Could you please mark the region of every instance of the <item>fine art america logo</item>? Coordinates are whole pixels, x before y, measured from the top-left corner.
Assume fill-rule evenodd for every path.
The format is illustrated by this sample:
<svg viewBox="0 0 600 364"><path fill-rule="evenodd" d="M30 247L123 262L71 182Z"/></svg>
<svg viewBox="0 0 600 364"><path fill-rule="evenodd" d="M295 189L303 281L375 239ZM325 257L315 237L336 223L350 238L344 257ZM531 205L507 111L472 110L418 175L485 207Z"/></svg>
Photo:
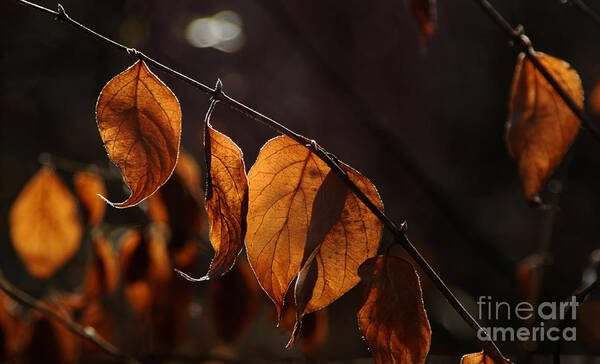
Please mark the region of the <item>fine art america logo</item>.
<svg viewBox="0 0 600 364"><path fill-rule="evenodd" d="M570 301L560 302L542 302L536 308L530 302L519 302L513 307L507 302L492 301L492 296L480 296L477 302L478 307L479 319L492 323L493 321L518 319L528 322L536 323L530 326L514 327L487 327L480 329L477 336L480 340L509 341L551 341L555 342L560 340L571 341L576 341L576 327L561 325L545 327L545 322L553 321L576 320L576 309L579 304L574 295Z"/></svg>

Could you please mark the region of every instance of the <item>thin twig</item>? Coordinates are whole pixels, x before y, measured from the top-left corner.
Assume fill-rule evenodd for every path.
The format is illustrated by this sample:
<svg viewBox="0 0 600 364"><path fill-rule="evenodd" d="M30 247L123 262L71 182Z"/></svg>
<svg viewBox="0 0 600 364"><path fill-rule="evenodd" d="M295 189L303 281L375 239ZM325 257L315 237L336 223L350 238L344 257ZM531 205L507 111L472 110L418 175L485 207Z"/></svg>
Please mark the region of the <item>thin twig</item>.
<svg viewBox="0 0 600 364"><path fill-rule="evenodd" d="M45 152L40 154L38 158L40 163L44 166L55 168L55 169L71 173L76 173L82 171L87 171L92 172L100 176L106 180L122 180L121 174L112 169L106 168L102 168L94 164L88 164L74 161L67 159Z"/></svg>
<svg viewBox="0 0 600 364"><path fill-rule="evenodd" d="M593 20L596 25L600 26L600 15L597 13L581 0L562 0L562 2L566 4L570 3L574 5L581 11Z"/></svg>
<svg viewBox="0 0 600 364"><path fill-rule="evenodd" d="M37 300L19 289L6 280L0 272L0 289L12 298L22 304L40 312L64 326L74 334L92 342L107 353L123 362L134 364L140 364L140 362L132 357L123 353L116 347L111 344L103 338L90 326L84 327L73 321L58 314L44 303Z"/></svg>
<svg viewBox="0 0 600 364"><path fill-rule="evenodd" d="M406 234L365 195L350 179L346 173L339 166L335 157L313 141L289 129L281 124L232 98L227 95L218 87L212 88L201 83L154 60L143 53L125 46L99 34L74 20L68 16L63 7L59 5L59 10L56 12L24 0L17 0L23 4L35 8L43 12L53 15L58 19L79 29L91 35L95 38L142 60L160 70L187 83L221 102L251 118L264 124L274 130L291 138L310 149L334 171L350 188L353 192L378 218L393 234L397 242L402 245L413 259L429 277L455 310L470 327L476 335L477 339L487 354L499 360L503 359L502 354L487 333L467 311L425 259L409 240ZM483 336L487 340L479 340Z"/></svg>
<svg viewBox="0 0 600 364"><path fill-rule="evenodd" d="M478 4L499 28L503 30L514 43L519 46L534 66L544 77L550 84L571 110L581 121L584 128L588 130L597 141L600 142L600 130L587 113L581 109L562 87L558 82L540 62L537 57L530 40L523 32L521 27L514 29L503 16L493 7L489 1L485 0L473 0Z"/></svg>

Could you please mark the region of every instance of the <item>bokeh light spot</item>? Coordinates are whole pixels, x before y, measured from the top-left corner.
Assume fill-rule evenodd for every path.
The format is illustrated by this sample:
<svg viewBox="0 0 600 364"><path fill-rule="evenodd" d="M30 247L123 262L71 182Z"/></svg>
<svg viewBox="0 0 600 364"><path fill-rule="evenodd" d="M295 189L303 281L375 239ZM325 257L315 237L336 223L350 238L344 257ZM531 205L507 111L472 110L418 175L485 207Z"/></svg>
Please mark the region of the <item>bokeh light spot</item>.
<svg viewBox="0 0 600 364"><path fill-rule="evenodd" d="M236 13L229 10L225 10L217 13L209 17L198 18L190 22L187 27L185 32L185 36L187 40L192 46L200 48L206 48L211 47L229 53L239 50L243 45L245 37L243 33L241 17Z"/></svg>

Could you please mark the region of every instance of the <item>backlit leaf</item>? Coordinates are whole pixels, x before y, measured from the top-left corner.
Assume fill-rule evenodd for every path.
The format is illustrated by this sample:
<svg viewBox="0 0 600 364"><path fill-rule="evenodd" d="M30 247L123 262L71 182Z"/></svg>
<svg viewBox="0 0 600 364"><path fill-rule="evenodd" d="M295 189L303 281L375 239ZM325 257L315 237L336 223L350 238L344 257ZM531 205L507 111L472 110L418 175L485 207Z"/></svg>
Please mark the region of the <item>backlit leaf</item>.
<svg viewBox="0 0 600 364"><path fill-rule="evenodd" d="M295 296L299 325L301 317L309 312L315 311L327 306L358 283L360 278L356 272L362 262L376 254L382 232L381 223L377 217L345 186L337 175L330 173L321 187L312 208L325 211L324 205L329 202L325 200L320 204L321 196L332 195L332 189L339 191L345 191L345 199L342 212L337 215L337 220L322 241L315 249L300 271L295 288ZM382 210L382 204L376 189L369 180L347 165L341 164L342 168L363 193ZM335 185L327 183L331 179L335 179Z"/></svg>
<svg viewBox="0 0 600 364"><path fill-rule="evenodd" d="M403 259L392 256L378 256L367 260L360 266L359 271L362 281L361 305L358 313L359 325L373 357L378 364L391 363L420 364L424 362L430 346L431 330L423 304L422 293L417 273L411 264Z"/></svg>
<svg viewBox="0 0 600 364"><path fill-rule="evenodd" d="M102 196L106 194L106 188L104 182L100 176L94 173L88 172L77 172L74 177L74 189L84 209L87 219L87 224L93 226L98 224L103 220L106 208L106 203L98 195Z"/></svg>
<svg viewBox="0 0 600 364"><path fill-rule="evenodd" d="M365 212L340 178L310 150L286 136L271 139L262 149L256 162L249 172L249 193L248 228L246 243L249 260L262 287L273 301L280 316L285 293L304 265L309 280L301 285L305 291L300 314L326 306L358 282L358 276L347 267L355 267L367 257L376 253L381 231L381 223L375 221ZM367 195L377 204L382 205L373 186L357 172L343 165L351 179L355 180ZM323 264L328 264L327 269L323 269Z"/></svg>
<svg viewBox="0 0 600 364"><path fill-rule="evenodd" d="M49 277L75 254L81 244L82 229L78 214L77 203L74 197L53 170L43 167L24 187L11 208L9 218L10 234L14 248L30 274L37 278L44 279Z"/></svg>
<svg viewBox="0 0 600 364"><path fill-rule="evenodd" d="M498 360L494 360L491 356L487 355L483 352L473 353L467 354L462 357L459 364L508 364L511 362L506 359Z"/></svg>
<svg viewBox="0 0 600 364"><path fill-rule="evenodd" d="M181 131L181 112L178 100L168 87L149 70L144 62L140 60L132 66L108 82L100 94L96 108L96 114L99 131L110 159L120 168L132 195L125 201L120 203L111 203L114 207L123 208L136 205L151 195L170 178L178 159Z"/></svg>
<svg viewBox="0 0 600 364"><path fill-rule="evenodd" d="M533 63L521 54L514 75L510 98L508 120L506 124L506 140L509 153L517 163L520 176L526 197L530 202L539 203L538 195L546 179L554 170L560 162L577 134L580 122L576 115L572 112L539 71L535 69ZM575 102L581 107L583 106L583 91L580 78L574 69L567 63L559 59L537 52L536 57Z"/></svg>
<svg viewBox="0 0 600 364"><path fill-rule="evenodd" d="M426 43L432 36L435 30L436 6L436 0L410 0L410 5L413 16L417 22L419 26L421 33L421 39L423 43Z"/></svg>
<svg viewBox="0 0 600 364"><path fill-rule="evenodd" d="M227 273L233 265L243 246L246 229L246 217L248 206L248 185L242 151L230 138L212 128L207 118L205 138L205 151L208 174L208 178L206 198L206 206L210 227L210 241L215 251L215 255L206 278L210 278Z"/></svg>

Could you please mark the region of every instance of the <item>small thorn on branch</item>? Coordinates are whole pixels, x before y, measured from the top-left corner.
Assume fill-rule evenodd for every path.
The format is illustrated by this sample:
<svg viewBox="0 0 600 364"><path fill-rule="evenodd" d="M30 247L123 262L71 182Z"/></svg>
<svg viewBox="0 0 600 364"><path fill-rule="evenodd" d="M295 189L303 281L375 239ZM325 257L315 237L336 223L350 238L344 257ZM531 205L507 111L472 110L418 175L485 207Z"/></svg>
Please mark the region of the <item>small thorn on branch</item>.
<svg viewBox="0 0 600 364"><path fill-rule="evenodd" d="M139 57L141 53L137 50L134 48L127 48L126 50L127 54L131 55L132 56L137 56Z"/></svg>
<svg viewBox="0 0 600 364"><path fill-rule="evenodd" d="M58 4L57 8L57 14L55 18L55 20L66 20L68 17L64 8L61 4Z"/></svg>
<svg viewBox="0 0 600 364"><path fill-rule="evenodd" d="M211 103L213 102L215 103L219 101L223 96L224 95L223 88L223 83L221 79L219 78L218 77L214 88L210 94L211 96Z"/></svg>
<svg viewBox="0 0 600 364"><path fill-rule="evenodd" d="M402 232L402 233L406 234L408 230L408 227L407 222L405 219L400 225L400 229Z"/></svg>

